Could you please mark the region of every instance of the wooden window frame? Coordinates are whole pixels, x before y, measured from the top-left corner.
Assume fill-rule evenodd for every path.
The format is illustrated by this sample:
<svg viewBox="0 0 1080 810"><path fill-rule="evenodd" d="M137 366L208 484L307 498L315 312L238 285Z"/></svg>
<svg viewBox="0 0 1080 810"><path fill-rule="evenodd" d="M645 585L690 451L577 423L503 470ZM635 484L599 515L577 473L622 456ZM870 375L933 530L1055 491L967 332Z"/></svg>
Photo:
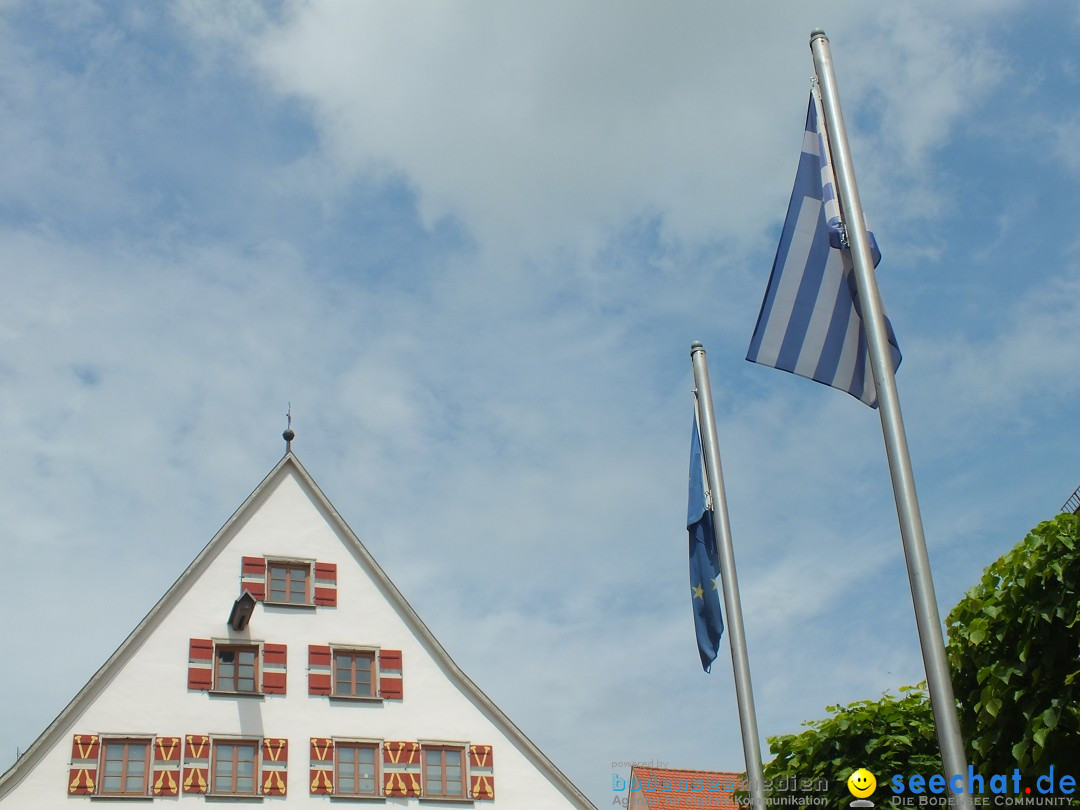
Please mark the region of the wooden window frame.
<svg viewBox="0 0 1080 810"><path fill-rule="evenodd" d="M255 738L211 738L209 781L207 795L218 797L250 797L261 796L261 772L260 753L262 746L262 740ZM242 792L236 789L240 760L238 753L241 747L249 748L252 752L253 769L252 774L252 790L248 792ZM233 768L231 790L218 790L218 778L219 752L223 746L234 746L234 753L231 764Z"/></svg>
<svg viewBox="0 0 1080 810"><path fill-rule="evenodd" d="M215 642L213 651L212 692L216 693L234 695L262 695L262 650L261 645L254 643L223 643ZM254 652L253 690L239 690L239 679L238 663L233 661L234 672L232 679L236 688L228 688L222 684L222 678L219 671L220 661L219 657L220 653L230 651L235 653L246 652Z"/></svg>
<svg viewBox="0 0 1080 810"><path fill-rule="evenodd" d="M152 779L151 773L154 739L150 737L134 737L128 736L106 737L102 736L99 742L99 764L97 789L93 795L105 797L142 797L149 796ZM145 746L143 781L142 790L137 792L126 790L127 773L130 760L128 753L130 744L141 744ZM121 791L105 791L107 751L109 745L123 745L123 754L121 772Z"/></svg>
<svg viewBox="0 0 1080 810"><path fill-rule="evenodd" d="M421 798L456 800L463 800L468 799L469 781L467 753L467 746L462 744L446 743L421 744L420 766L421 770ZM447 758L448 753L456 755L460 764L460 780L461 789L459 794L450 794L446 792L446 780ZM439 792L431 792L428 773L428 753L440 753L440 765Z"/></svg>
<svg viewBox="0 0 1080 810"><path fill-rule="evenodd" d="M379 687L378 649L363 647L335 647L331 646L331 688L330 697L351 700L380 700ZM351 670L352 679L350 692L339 691L338 670L338 657L348 657L352 658L365 657L370 660L370 690L368 694L356 694L355 664Z"/></svg>
<svg viewBox="0 0 1080 810"><path fill-rule="evenodd" d="M314 562L307 560L298 560L266 558L266 578L264 600L265 604L276 606L309 607L314 606ZM292 578L289 572L304 570L304 601L292 601ZM273 585L274 581L273 572L275 568L280 569L285 569L284 598L279 600L273 597L274 590Z"/></svg>
<svg viewBox="0 0 1080 810"><path fill-rule="evenodd" d="M382 774L380 766L382 745L380 741L346 739L334 739L334 769L333 796L352 798L382 798ZM370 750L372 754L373 778L373 789L369 792L346 792L341 789L341 781L340 772L341 758L340 754L343 750L358 751L362 749ZM354 785L358 784L359 778L357 774L359 769L359 763L354 755L353 762L357 769L353 777Z"/></svg>

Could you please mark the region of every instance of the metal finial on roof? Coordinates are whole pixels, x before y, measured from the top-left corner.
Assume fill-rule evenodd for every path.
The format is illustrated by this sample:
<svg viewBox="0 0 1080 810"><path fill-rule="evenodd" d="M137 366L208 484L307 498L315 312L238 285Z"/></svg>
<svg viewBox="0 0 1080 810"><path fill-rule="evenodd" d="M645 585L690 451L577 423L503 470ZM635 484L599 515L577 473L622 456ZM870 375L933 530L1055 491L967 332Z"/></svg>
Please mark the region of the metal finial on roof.
<svg viewBox="0 0 1080 810"><path fill-rule="evenodd" d="M286 443L286 452L287 454L291 452L291 441L295 438L295 434L291 427L291 402L288 403L287 418L287 429L281 434Z"/></svg>

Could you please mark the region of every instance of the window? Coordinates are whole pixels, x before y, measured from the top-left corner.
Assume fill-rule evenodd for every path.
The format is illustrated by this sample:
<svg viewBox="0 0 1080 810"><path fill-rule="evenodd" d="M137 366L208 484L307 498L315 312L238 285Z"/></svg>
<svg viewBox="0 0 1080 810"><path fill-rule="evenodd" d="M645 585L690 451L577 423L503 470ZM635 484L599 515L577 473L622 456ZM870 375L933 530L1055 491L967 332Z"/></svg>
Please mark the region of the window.
<svg viewBox="0 0 1080 810"><path fill-rule="evenodd" d="M259 651L256 646L247 646L217 645L215 649L215 666L214 689L218 691L242 693L259 693L258 672Z"/></svg>
<svg viewBox="0 0 1080 810"><path fill-rule="evenodd" d="M425 746L423 750L423 796L431 798L464 798L464 748L437 746L433 747Z"/></svg>
<svg viewBox="0 0 1080 810"><path fill-rule="evenodd" d="M211 793L221 795L254 795L258 792L256 775L258 743L254 741L227 741L215 740L213 744L213 768Z"/></svg>
<svg viewBox="0 0 1080 810"><path fill-rule="evenodd" d="M100 788L100 795L147 795L147 778L151 743L147 740L104 739L102 745L102 774Z"/></svg>
<svg viewBox="0 0 1080 810"><path fill-rule="evenodd" d="M374 651L333 650L334 670L333 695L340 697L376 697L374 671L375 655Z"/></svg>
<svg viewBox="0 0 1080 810"><path fill-rule="evenodd" d="M378 744L372 743L359 743L337 742L335 746L335 763L336 773L334 783L334 795L349 796L380 796L377 763Z"/></svg>
<svg viewBox="0 0 1080 810"><path fill-rule="evenodd" d="M306 563L283 563L267 561L268 592L266 601L274 603L308 605L312 604L311 593L311 565Z"/></svg>

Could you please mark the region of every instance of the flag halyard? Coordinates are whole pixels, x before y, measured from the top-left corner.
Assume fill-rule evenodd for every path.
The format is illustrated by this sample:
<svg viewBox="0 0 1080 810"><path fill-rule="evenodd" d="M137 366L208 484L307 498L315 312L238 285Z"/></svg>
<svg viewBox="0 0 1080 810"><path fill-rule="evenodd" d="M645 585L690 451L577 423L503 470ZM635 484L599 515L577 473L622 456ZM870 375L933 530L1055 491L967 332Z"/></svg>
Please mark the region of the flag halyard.
<svg viewBox="0 0 1080 810"><path fill-rule="evenodd" d="M817 96L811 93L800 159L796 177L772 271L746 359L796 374L845 391L871 407L877 407L877 393L873 378L855 282L852 259L837 198L829 150ZM900 364L901 356L891 324L885 319L894 370ZM872 234L868 234L875 267L881 259Z"/></svg>

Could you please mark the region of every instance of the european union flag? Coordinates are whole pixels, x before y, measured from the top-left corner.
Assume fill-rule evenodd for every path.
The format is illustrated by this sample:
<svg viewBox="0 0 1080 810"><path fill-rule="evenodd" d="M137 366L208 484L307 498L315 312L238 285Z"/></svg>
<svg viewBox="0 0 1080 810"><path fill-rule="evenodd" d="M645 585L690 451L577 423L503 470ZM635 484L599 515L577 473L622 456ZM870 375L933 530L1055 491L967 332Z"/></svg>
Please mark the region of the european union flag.
<svg viewBox="0 0 1080 810"><path fill-rule="evenodd" d="M717 655L724 626L716 580L720 573L713 526L713 512L706 495L698 421L696 415L693 423L690 459L687 528L689 536L689 558L690 584L697 642L703 669L708 673Z"/></svg>
<svg viewBox="0 0 1080 810"><path fill-rule="evenodd" d="M751 361L803 376L847 392L871 407L877 407L877 397L854 278L851 252L841 218L829 149L815 95L811 95L799 165L776 256L747 357ZM891 323L885 318L894 371L902 358ZM873 234L868 233L875 268L881 259Z"/></svg>

